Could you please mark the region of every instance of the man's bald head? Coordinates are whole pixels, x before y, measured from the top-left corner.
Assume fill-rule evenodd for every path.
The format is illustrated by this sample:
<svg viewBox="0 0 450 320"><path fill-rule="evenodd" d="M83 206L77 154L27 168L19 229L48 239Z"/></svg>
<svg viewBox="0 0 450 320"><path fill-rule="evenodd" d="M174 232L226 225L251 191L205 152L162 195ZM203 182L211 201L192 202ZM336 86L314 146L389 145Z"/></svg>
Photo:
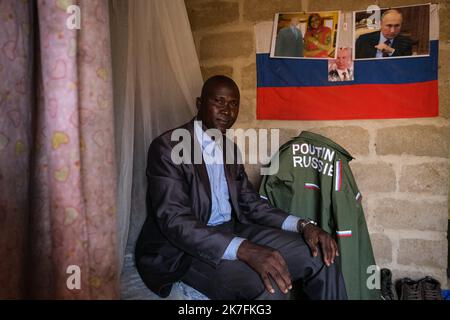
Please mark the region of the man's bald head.
<svg viewBox="0 0 450 320"><path fill-rule="evenodd" d="M211 77L204 82L201 93L201 98L204 98L211 94L211 92L214 92L218 87L222 86L226 86L235 89L239 95L239 91L238 87L234 81L230 78L226 76L222 75L217 75Z"/></svg>
<svg viewBox="0 0 450 320"><path fill-rule="evenodd" d="M386 16L393 16L400 17L401 21L402 21L403 18L401 12L395 9L388 9L390 10L386 10L381 16L381 20L382 22L384 18L385 19Z"/></svg>
<svg viewBox="0 0 450 320"><path fill-rule="evenodd" d="M296 27L299 23L299 19L298 17L295 17L291 18L291 20L290 25L294 27Z"/></svg>

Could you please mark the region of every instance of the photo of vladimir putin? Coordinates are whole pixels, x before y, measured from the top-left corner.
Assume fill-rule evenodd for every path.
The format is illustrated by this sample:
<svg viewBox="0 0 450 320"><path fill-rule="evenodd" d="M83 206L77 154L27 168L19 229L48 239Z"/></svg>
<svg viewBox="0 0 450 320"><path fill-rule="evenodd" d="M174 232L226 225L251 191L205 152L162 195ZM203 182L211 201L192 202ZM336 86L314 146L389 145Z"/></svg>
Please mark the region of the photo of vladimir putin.
<svg viewBox="0 0 450 320"><path fill-rule="evenodd" d="M329 66L328 81L332 82L347 81L354 81L353 62L351 57L352 53L351 48L339 48L337 52L337 56L334 60L332 59L328 60Z"/></svg>
<svg viewBox="0 0 450 320"><path fill-rule="evenodd" d="M403 16L398 10L392 9L384 12L381 17L381 27L379 31L377 31L361 35L356 41L355 59L368 58L383 58L403 56L408 56L412 55L412 49L413 41L408 37L400 35L403 21Z"/></svg>

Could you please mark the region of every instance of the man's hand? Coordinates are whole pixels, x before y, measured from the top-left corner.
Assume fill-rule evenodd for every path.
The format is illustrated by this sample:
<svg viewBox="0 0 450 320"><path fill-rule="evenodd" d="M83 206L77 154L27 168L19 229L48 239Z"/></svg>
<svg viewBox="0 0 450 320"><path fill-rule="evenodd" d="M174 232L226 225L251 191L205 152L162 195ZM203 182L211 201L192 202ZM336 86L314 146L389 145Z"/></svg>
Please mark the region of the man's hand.
<svg viewBox="0 0 450 320"><path fill-rule="evenodd" d="M384 43L380 43L377 45L375 45L375 49L376 48L381 51L381 52L390 54L394 52L395 50L395 49Z"/></svg>
<svg viewBox="0 0 450 320"><path fill-rule="evenodd" d="M275 292L269 277L273 279L283 293L287 293L292 288L291 277L286 263L283 257L278 251L266 246L258 245L246 240L241 243L237 252L238 259L246 263L260 275L267 290L271 293Z"/></svg>
<svg viewBox="0 0 450 320"><path fill-rule="evenodd" d="M318 246L319 242L322 251L324 263L328 266L334 263L335 257L339 255L338 246L334 239L326 232L320 228L312 224L309 224L304 227L302 231L305 241L311 250L314 257L316 257L318 253Z"/></svg>

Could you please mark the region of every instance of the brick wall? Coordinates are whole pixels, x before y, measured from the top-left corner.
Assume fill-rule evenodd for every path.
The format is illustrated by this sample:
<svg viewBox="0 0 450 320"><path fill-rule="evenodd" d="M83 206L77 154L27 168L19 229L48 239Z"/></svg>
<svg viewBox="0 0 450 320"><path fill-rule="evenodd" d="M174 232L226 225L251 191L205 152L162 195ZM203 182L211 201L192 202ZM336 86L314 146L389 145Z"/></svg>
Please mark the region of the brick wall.
<svg viewBox="0 0 450 320"><path fill-rule="evenodd" d="M241 88L241 108L236 128L280 128L281 144L305 129L327 136L343 146L357 159L350 163L357 182L364 197L363 204L378 264L393 270L394 278L409 276L416 278L426 275L435 276L446 288L448 199L450 115L450 1L440 1L440 29L439 74L440 116L435 118L375 120L325 121L256 121L256 81L254 31L255 23L271 20L277 11L364 10L368 5L376 3L381 7L426 3L422 1L313 0L185 0L204 78L217 74L230 75ZM258 185L259 181L257 166L248 165L247 169L252 180Z"/></svg>

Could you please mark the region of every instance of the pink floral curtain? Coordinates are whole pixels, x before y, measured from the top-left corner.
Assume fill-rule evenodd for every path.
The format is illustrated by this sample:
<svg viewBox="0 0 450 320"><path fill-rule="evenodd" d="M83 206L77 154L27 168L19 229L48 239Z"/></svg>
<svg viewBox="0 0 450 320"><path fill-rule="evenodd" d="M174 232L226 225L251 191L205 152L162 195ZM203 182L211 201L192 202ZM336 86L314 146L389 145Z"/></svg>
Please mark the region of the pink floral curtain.
<svg viewBox="0 0 450 320"><path fill-rule="evenodd" d="M118 299L118 272L116 210L116 171L114 158L112 80L107 0L49 0L27 1L1 0L0 5L0 240L0 298ZM80 7L81 29L70 30L65 24L71 15L65 10L72 3Z"/></svg>

